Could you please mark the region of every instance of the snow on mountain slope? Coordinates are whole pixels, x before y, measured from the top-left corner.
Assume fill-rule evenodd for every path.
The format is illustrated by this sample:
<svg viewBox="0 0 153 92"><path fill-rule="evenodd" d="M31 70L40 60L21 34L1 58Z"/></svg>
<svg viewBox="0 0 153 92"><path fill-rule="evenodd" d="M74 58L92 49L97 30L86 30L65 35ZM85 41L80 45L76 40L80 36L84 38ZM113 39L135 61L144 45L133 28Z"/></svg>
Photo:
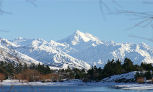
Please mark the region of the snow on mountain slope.
<svg viewBox="0 0 153 92"><path fill-rule="evenodd" d="M36 60L42 62L42 63L50 65L52 69L63 69L63 68L65 69L69 67L72 68L85 69L89 69L90 67L90 65L85 62L81 60L79 60L67 54L63 51L60 49L64 49L66 46L64 44L58 43L54 41L51 40L50 42L44 41L46 40L38 39L17 39L13 42L19 46L14 48L16 49L14 50L16 50L31 57Z"/></svg>
<svg viewBox="0 0 153 92"><path fill-rule="evenodd" d="M102 81L107 82L114 82L118 80L124 79L125 80L133 79L134 81L135 77L136 71L133 72L125 73L124 74L114 75L103 79Z"/></svg>
<svg viewBox="0 0 153 92"><path fill-rule="evenodd" d="M73 48L74 51L79 51L77 50L82 51L80 50L85 49L91 46L94 46L92 47L96 46L103 43L101 42L103 41L101 41L96 37L88 33L84 33L79 31L78 29L76 32L75 32L71 35L63 39L58 41L59 43L63 43L66 44L72 48Z"/></svg>
<svg viewBox="0 0 153 92"><path fill-rule="evenodd" d="M141 62L152 63L153 63L153 48L150 47L144 43L137 44L125 43L116 43L112 41L108 42L101 41L97 38L88 33L83 33L79 31L76 31L76 32L67 38L64 39L57 42L68 44L73 50L66 53L74 57L87 62L88 63L92 65L96 65L102 67L107 63L108 59L119 59L123 61L126 57L131 59L134 63L135 64L140 64Z"/></svg>
<svg viewBox="0 0 153 92"><path fill-rule="evenodd" d="M17 47L17 45L11 42L6 39L0 39L0 61L7 61L21 63L31 64L32 63L38 64L40 62L38 61L37 61L32 58L17 51L16 51L10 47L13 47L11 46Z"/></svg>
<svg viewBox="0 0 153 92"><path fill-rule="evenodd" d="M126 44L128 43L122 44L115 44L115 45L111 43L107 44L103 44L93 47L92 46L88 48L84 49L83 49L80 51L79 51L68 53L72 56L79 59L86 61L88 61L88 63L92 64L96 64L98 66L102 66L107 63L107 60L110 59L110 60L113 59L119 59L123 61L126 57L130 58L134 63L135 64L140 64L141 62L152 63L153 63L153 49L151 48L148 50L149 49L144 47L140 44L137 45L133 44ZM101 63L98 62L101 61Z"/></svg>
<svg viewBox="0 0 153 92"><path fill-rule="evenodd" d="M57 42L52 40L50 41L46 41L42 39L26 39L21 37L12 41L8 41L7 39L1 39L0 42L0 50L6 50L7 54L16 55L13 57L15 58L16 56L21 58L23 62L41 63L48 64L53 69L64 69L69 67L72 68L76 68L83 69L81 68L89 69L91 64L92 65L96 65L100 67L102 67L107 63L108 59L120 59L122 62L126 57L131 59L134 63L135 64L140 64L141 62L152 63L153 63L153 48L150 47L144 43L137 44L125 43L116 43L112 41L102 41L100 40L96 37L88 33L84 33L79 31L76 31L76 32L69 36L64 39L57 41ZM3 56L0 56L0 58L4 58ZM18 54L14 54L15 51ZM9 55L6 55L5 59L6 57Z"/></svg>

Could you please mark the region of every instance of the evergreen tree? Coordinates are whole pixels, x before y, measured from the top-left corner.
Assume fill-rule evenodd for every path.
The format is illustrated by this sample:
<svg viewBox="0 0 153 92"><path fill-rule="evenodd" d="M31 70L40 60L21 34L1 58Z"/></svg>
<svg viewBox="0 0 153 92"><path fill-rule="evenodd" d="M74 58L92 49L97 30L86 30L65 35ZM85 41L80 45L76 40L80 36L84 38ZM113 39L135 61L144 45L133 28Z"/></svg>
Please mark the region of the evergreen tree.
<svg viewBox="0 0 153 92"><path fill-rule="evenodd" d="M142 62L141 65L141 66L143 69L144 70L149 71L153 70L152 64L147 64Z"/></svg>
<svg viewBox="0 0 153 92"><path fill-rule="evenodd" d="M145 73L145 76L147 80L150 79L152 79L152 75L150 71L149 71Z"/></svg>
<svg viewBox="0 0 153 92"><path fill-rule="evenodd" d="M123 68L126 74L127 73L135 70L134 67L133 63L130 59L126 58L125 58L123 66Z"/></svg>

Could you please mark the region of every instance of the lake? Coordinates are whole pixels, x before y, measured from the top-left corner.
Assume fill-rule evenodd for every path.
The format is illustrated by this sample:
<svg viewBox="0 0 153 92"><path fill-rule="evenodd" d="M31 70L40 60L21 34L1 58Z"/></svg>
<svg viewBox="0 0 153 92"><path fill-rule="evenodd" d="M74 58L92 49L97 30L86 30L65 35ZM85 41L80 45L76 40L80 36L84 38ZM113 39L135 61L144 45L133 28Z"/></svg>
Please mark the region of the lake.
<svg viewBox="0 0 153 92"><path fill-rule="evenodd" d="M1 86L0 88L0 92L153 92L153 90L129 90L117 89L112 87L104 86Z"/></svg>

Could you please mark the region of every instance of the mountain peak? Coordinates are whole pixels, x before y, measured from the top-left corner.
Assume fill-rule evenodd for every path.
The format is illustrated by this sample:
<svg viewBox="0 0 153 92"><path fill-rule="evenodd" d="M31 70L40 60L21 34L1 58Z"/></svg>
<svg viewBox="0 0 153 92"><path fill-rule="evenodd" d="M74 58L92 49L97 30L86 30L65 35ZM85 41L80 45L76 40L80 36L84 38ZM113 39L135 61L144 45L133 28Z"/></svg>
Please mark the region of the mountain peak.
<svg viewBox="0 0 153 92"><path fill-rule="evenodd" d="M73 33L77 34L81 34L82 32L79 30L77 30Z"/></svg>
<svg viewBox="0 0 153 92"><path fill-rule="evenodd" d="M90 42L96 42L97 44L102 43L98 38L88 33L81 32L80 30L76 30L73 34L66 38L60 41L61 42L65 42L69 44L74 45L81 43L92 41Z"/></svg>

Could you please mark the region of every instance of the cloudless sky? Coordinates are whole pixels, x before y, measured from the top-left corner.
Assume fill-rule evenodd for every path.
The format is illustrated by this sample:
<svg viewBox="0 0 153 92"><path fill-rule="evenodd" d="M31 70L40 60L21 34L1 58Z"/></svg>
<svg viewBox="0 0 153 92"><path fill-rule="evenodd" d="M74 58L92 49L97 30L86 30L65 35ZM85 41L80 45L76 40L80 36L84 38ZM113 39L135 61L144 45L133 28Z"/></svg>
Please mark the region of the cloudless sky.
<svg viewBox="0 0 153 92"><path fill-rule="evenodd" d="M117 11L116 8L118 9L122 9L145 12L150 11L153 9L153 5L147 3L149 2L150 3L150 0L146 0L146 2L144 3L145 0L116 0L119 5L111 2L110 0L105 0L108 7L110 7L110 10L105 7L103 12L101 7L100 6L99 0L36 0L35 4L37 5L35 6L30 3L26 2L26 0L3 0L3 2L1 8L10 14L6 14L0 15L0 30L4 30L7 32L0 32L0 37L10 39L10 40L18 37L33 38L41 38L49 41L50 40L59 40L70 35L76 31L78 29L83 32L87 32L92 34L102 40L112 40L116 42L130 42L135 43L144 42L153 45L151 42L144 40L136 38L132 38L128 35L133 35L151 38L153 38L153 32L151 28L149 27L141 27L129 29L131 27L136 23L139 21L133 18L136 18L134 17L129 15L125 15L116 13L113 13Z"/></svg>

